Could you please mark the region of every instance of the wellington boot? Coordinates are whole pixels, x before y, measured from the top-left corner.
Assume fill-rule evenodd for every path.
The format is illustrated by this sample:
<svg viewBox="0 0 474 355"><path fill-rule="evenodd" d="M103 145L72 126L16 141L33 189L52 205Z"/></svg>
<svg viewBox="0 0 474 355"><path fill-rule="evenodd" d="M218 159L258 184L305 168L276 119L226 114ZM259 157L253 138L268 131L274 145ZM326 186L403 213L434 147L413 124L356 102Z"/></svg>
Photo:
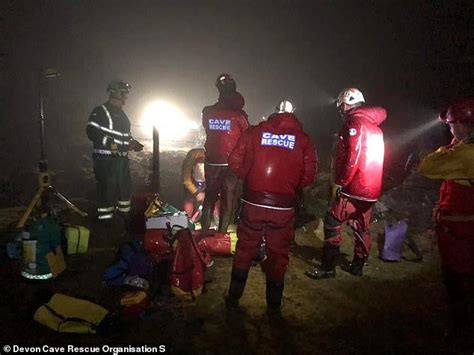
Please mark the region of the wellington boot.
<svg viewBox="0 0 474 355"><path fill-rule="evenodd" d="M313 270L309 270L305 271L305 275L309 277L310 278L317 280L323 279L334 278L336 277L336 271L335 269L329 270L325 270L316 267Z"/></svg>
<svg viewBox="0 0 474 355"><path fill-rule="evenodd" d="M354 258L352 262L347 265L343 266L341 266L341 269L355 276L361 276L363 275L362 271L365 263L365 259L358 258Z"/></svg>
<svg viewBox="0 0 474 355"><path fill-rule="evenodd" d="M248 271L240 269L233 268L231 274L231 280L230 285L228 290L224 296L227 307L238 307L239 301L244 291L248 275Z"/></svg>
<svg viewBox="0 0 474 355"><path fill-rule="evenodd" d="M311 278L316 280L332 278L336 278L336 270L335 270L340 251L339 252L339 247L335 247L328 245L324 245L322 252L322 262L320 267L317 267L312 270L305 271L305 275Z"/></svg>

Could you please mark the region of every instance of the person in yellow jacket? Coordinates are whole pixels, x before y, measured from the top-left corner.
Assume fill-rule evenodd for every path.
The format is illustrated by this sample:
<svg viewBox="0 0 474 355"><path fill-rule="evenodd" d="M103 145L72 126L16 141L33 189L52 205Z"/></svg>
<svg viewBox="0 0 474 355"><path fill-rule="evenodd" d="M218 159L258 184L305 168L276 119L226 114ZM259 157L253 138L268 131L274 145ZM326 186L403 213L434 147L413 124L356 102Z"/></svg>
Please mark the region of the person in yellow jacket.
<svg viewBox="0 0 474 355"><path fill-rule="evenodd" d="M194 223L200 220L202 208L205 196L205 187L206 187L204 166L205 156L205 148L196 148L190 150L187 154L183 162L182 169L182 175L184 190L184 198L183 209L192 220ZM218 211L218 205L214 212L214 219L215 221L218 217L215 212Z"/></svg>
<svg viewBox="0 0 474 355"><path fill-rule="evenodd" d="M438 204L433 211L436 224L436 233L441 260L442 276L447 293L455 334L460 330L465 329L474 319L469 303L474 289L474 125L474 97L456 101L445 111L440 114L440 119L450 126L450 130L453 136L451 144L442 147L425 157L419 167L419 172L427 178L444 180L441 186Z"/></svg>

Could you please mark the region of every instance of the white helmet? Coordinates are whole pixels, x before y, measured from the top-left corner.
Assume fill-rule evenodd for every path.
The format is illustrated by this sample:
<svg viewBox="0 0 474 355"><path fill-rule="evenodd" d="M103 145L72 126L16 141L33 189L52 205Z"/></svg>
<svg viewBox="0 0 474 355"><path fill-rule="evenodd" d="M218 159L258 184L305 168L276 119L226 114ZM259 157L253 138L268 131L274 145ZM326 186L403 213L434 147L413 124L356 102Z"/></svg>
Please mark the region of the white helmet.
<svg viewBox="0 0 474 355"><path fill-rule="evenodd" d="M137 275L128 275L130 276L126 276L123 282L123 285L132 286L130 287L146 290L150 289L149 288L149 283L146 279L142 278Z"/></svg>
<svg viewBox="0 0 474 355"><path fill-rule="evenodd" d="M361 91L356 88L346 88L338 95L337 102L336 101L337 107L339 107L344 103L348 105L353 105L358 104L365 103L365 100Z"/></svg>
<svg viewBox="0 0 474 355"><path fill-rule="evenodd" d="M279 114L284 112L289 113L293 113L295 109L293 105L290 101L286 100L281 100L283 101L280 101L276 108Z"/></svg>

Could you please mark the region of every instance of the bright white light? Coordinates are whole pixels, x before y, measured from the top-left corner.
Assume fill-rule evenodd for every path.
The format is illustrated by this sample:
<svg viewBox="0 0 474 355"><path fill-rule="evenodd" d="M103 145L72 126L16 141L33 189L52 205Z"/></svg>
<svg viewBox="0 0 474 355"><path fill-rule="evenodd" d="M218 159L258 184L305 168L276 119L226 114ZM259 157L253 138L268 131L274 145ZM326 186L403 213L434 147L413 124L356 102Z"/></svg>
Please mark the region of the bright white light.
<svg viewBox="0 0 474 355"><path fill-rule="evenodd" d="M384 161L384 143L382 135L369 134L367 137L367 150L366 159L368 163L374 162L380 164Z"/></svg>
<svg viewBox="0 0 474 355"><path fill-rule="evenodd" d="M159 129L160 141L178 141L183 139L190 130L197 129L197 124L186 117L183 112L171 103L164 101L157 101L149 104L145 109L142 116L142 123L146 132L152 132L154 125Z"/></svg>

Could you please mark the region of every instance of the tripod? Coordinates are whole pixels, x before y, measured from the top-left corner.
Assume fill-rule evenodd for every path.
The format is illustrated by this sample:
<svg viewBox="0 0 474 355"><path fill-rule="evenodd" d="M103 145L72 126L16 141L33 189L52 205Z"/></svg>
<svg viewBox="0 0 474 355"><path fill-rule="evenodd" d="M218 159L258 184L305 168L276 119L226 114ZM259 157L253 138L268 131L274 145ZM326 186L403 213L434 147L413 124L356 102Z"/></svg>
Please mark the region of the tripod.
<svg viewBox="0 0 474 355"><path fill-rule="evenodd" d="M17 224L17 228L23 228L35 207L41 202L45 201L44 196L45 192L50 192L59 199L65 203L70 208L85 218L88 214L82 211L52 185L50 172L48 168L48 163L45 157L44 142L44 124L45 120L44 113L44 102L41 88L44 80L49 78L58 77L60 73L52 69L47 69L40 72L38 86L39 112L40 138L40 160L38 165L39 169L38 180L38 188L32 200L30 201L26 210L20 219Z"/></svg>

